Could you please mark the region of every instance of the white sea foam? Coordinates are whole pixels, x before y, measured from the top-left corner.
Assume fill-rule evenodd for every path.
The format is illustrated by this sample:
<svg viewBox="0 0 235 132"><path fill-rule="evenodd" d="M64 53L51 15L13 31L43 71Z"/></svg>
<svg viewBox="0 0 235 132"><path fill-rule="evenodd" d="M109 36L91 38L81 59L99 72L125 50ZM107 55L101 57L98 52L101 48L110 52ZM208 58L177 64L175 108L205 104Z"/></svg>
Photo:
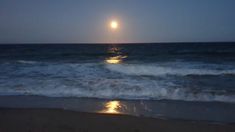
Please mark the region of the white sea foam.
<svg viewBox="0 0 235 132"><path fill-rule="evenodd" d="M154 76L173 75L178 75L182 76L191 75L212 75L231 74L235 74L235 69L222 69L213 67L210 67L209 63L207 67L200 66L191 67L187 67L188 64L181 64L180 66L173 64L171 65L163 66L155 64L119 64L113 65L109 64L105 66L112 71L121 73L129 75L147 75Z"/></svg>
<svg viewBox="0 0 235 132"><path fill-rule="evenodd" d="M235 95L225 95L227 94L222 95L211 93L205 92L201 92L195 93L188 91L184 88L170 88L169 85L175 85L173 84L169 84L165 85L164 82L158 82L152 81L146 82L134 80L122 79L118 79L90 78L85 77L83 78L77 78L65 80L63 79L38 79L38 80L31 78L26 78L14 79L10 81L5 80L5 83L0 83L0 93L3 95L38 95L52 97L85 97L94 98L117 99L129 99L134 100L138 99L151 100L160 100L164 99L171 100L197 101L204 101L209 102L213 101L226 102L235 102Z"/></svg>
<svg viewBox="0 0 235 132"><path fill-rule="evenodd" d="M26 64L34 64L39 63L37 61L33 61L21 60L16 61L19 63Z"/></svg>
<svg viewBox="0 0 235 132"><path fill-rule="evenodd" d="M174 81L163 79L160 80L139 78L139 75L151 75L155 76L170 75L191 75L189 74L201 75L208 74L213 75L228 74L235 73L233 69L227 70L217 70L215 65L210 69L203 69L201 65L180 67L179 65L174 65L174 67L170 64L159 65L155 64L144 65L142 64L130 64L110 65L94 63L77 64L71 63L43 63L40 65L33 63L29 66L17 66L17 70L9 64L4 65L4 67L8 67L2 75L0 79L0 95L39 95L53 97L89 97L93 98L122 99L150 99L159 100L163 99L174 100L197 101L210 101L231 102L235 102L235 95L231 94L219 94L212 90L212 92L198 91L196 93L190 90L190 88L175 84ZM120 73L122 74L116 74L116 72ZM187 68L189 69L182 69ZM199 69L192 69L197 68Z"/></svg>

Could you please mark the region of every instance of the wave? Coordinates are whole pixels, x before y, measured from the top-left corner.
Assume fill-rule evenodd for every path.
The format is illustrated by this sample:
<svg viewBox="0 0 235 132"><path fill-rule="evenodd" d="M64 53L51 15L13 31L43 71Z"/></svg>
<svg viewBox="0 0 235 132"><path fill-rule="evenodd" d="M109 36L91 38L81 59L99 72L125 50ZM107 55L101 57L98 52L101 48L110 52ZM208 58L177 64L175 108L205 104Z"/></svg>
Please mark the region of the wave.
<svg viewBox="0 0 235 132"><path fill-rule="evenodd" d="M19 60L16 62L24 64L35 64L40 62L35 61L31 61L23 60Z"/></svg>
<svg viewBox="0 0 235 132"><path fill-rule="evenodd" d="M129 75L145 75L154 76L173 75L185 76L190 75L214 75L231 74L235 74L235 69L225 68L227 66L215 65L217 66L208 64L204 65L197 64L197 66L191 67L193 65L190 65L190 67L186 67L190 64L187 63L178 65L177 63L173 63L173 64L165 66L153 64L145 65L147 64L123 64L111 65L109 64L105 67L112 71L121 73Z"/></svg>
<svg viewBox="0 0 235 132"><path fill-rule="evenodd" d="M235 94L226 90L222 88L218 89L203 89L204 87L196 91L184 85L178 84L175 83L175 78L170 78L164 77L166 75L210 75L233 74L235 71L228 66L207 64L204 65L199 63L190 64L188 63L176 63L176 62L157 64L120 64L92 63L58 63L30 61L19 61L16 65L11 63L4 64L0 65L1 70L0 87L0 95L36 95L54 97L84 97L93 98L116 99L124 99L137 100L141 99L148 100L173 100L196 101L208 101L231 102L235 103ZM156 78L152 79L139 77L140 75L163 76L162 80ZM192 85L194 85L192 81Z"/></svg>
<svg viewBox="0 0 235 132"><path fill-rule="evenodd" d="M87 80L87 78L83 79L82 78L71 80L45 80L47 79L41 80L36 80L27 78L29 79L12 80L16 82L13 84L8 83L8 88L1 84L0 87L0 91L1 95L35 95L53 97L86 97L91 98L114 99L140 100L176 100L191 101L214 102L214 101L219 102L226 102L235 103L235 95L231 94L219 94L212 92L203 92L201 91L197 93L192 92L183 88L170 88L161 84L156 83L153 85L146 82L145 83L134 80L112 79L99 79ZM25 84L16 83L21 81Z"/></svg>

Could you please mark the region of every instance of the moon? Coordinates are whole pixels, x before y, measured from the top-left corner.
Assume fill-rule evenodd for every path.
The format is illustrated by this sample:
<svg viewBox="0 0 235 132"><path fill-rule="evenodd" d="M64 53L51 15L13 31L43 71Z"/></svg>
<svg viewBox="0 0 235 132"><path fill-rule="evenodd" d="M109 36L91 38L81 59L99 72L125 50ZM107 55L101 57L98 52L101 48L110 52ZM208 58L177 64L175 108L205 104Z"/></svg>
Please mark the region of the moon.
<svg viewBox="0 0 235 132"><path fill-rule="evenodd" d="M119 25L117 21L116 20L112 20L110 23L110 28L114 30L116 30L117 29Z"/></svg>

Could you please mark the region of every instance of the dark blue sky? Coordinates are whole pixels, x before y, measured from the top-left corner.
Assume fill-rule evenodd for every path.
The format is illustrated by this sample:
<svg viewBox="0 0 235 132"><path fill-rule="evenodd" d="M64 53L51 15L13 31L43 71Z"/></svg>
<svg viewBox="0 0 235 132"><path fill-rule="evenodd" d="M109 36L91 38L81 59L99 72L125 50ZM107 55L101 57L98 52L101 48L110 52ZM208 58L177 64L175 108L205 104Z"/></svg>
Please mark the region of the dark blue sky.
<svg viewBox="0 0 235 132"><path fill-rule="evenodd" d="M81 43L124 42L183 42L188 41L192 42L205 41L235 41L235 0L0 0L0 43L71 43ZM108 28L108 22L114 18L120 21L120 27L117 31L113 32Z"/></svg>

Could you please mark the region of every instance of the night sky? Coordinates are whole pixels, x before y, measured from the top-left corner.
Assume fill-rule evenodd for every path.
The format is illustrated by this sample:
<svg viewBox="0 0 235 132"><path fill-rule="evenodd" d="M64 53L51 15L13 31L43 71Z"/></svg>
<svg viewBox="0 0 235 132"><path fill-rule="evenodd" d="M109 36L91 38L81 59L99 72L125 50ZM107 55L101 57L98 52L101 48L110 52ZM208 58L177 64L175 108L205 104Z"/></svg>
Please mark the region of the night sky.
<svg viewBox="0 0 235 132"><path fill-rule="evenodd" d="M119 43L164 42L191 42L214 41L235 41L235 0L0 0L0 43ZM120 27L115 31L111 31L108 25L112 19L118 20Z"/></svg>

